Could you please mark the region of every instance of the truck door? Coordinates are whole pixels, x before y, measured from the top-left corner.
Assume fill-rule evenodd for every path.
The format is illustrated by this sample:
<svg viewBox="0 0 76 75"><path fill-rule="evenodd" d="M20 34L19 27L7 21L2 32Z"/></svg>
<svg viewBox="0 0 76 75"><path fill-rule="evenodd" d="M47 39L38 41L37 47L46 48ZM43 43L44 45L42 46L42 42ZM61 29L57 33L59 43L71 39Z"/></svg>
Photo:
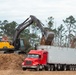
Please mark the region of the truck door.
<svg viewBox="0 0 76 75"><path fill-rule="evenodd" d="M42 64L46 64L47 62L47 54L49 53L45 52L43 54L42 60Z"/></svg>

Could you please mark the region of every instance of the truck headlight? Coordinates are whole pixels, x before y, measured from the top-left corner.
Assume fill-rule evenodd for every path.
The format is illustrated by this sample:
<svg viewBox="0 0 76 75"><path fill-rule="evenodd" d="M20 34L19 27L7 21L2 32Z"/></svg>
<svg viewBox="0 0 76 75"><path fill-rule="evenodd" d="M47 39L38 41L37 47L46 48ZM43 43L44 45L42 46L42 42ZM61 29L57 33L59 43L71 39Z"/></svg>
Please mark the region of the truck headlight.
<svg viewBox="0 0 76 75"><path fill-rule="evenodd" d="M24 65L24 62L21 64Z"/></svg>

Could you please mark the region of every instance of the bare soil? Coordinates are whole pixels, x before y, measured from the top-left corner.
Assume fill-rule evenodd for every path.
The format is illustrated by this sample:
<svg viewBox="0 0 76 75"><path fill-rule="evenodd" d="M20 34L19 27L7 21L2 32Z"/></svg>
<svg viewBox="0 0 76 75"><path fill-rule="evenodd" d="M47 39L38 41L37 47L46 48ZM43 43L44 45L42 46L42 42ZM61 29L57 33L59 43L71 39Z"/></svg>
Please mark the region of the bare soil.
<svg viewBox="0 0 76 75"><path fill-rule="evenodd" d="M22 70L21 65L24 60L24 56L16 54L0 54L0 70L10 70L8 69L13 70L21 70L21 68Z"/></svg>
<svg viewBox="0 0 76 75"><path fill-rule="evenodd" d="M76 75L76 71L28 71L16 70L0 70L0 75Z"/></svg>

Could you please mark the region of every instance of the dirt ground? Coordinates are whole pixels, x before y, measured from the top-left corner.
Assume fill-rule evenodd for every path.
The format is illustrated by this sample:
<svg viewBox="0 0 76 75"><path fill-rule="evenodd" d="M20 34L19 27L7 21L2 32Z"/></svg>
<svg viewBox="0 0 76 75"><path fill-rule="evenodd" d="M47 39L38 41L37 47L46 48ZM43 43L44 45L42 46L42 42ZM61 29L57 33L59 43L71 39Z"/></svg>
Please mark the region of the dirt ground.
<svg viewBox="0 0 76 75"><path fill-rule="evenodd" d="M25 56L16 54L0 54L0 75L76 75L76 71L29 71L27 70L28 71L23 71L21 65L24 60Z"/></svg>
<svg viewBox="0 0 76 75"><path fill-rule="evenodd" d="M0 70L0 75L76 75L76 71L28 71L16 70Z"/></svg>
<svg viewBox="0 0 76 75"><path fill-rule="evenodd" d="M21 68L22 70L21 65L24 60L24 56L16 54L0 54L0 70L10 70L8 69L13 70L21 70Z"/></svg>

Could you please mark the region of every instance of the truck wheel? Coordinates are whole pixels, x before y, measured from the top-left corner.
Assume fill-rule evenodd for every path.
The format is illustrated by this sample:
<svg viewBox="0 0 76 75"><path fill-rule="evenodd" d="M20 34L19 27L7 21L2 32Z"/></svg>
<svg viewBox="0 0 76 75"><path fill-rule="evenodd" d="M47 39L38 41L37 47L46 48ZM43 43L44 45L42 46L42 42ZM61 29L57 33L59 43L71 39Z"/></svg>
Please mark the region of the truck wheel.
<svg viewBox="0 0 76 75"><path fill-rule="evenodd" d="M39 71L40 70L39 66L36 66L38 67L34 70Z"/></svg>
<svg viewBox="0 0 76 75"><path fill-rule="evenodd" d="M50 70L53 71L54 70L54 66L53 65L49 66L51 67Z"/></svg>
<svg viewBox="0 0 76 75"><path fill-rule="evenodd" d="M72 71L72 67L70 67L70 71Z"/></svg>
<svg viewBox="0 0 76 75"><path fill-rule="evenodd" d="M56 66L59 68L56 70L60 71L61 69L61 65Z"/></svg>
<svg viewBox="0 0 76 75"><path fill-rule="evenodd" d="M51 66L49 65L48 64L47 71L50 71L51 70Z"/></svg>
<svg viewBox="0 0 76 75"><path fill-rule="evenodd" d="M48 65L44 67L45 69L45 71L50 71L51 70L51 66L49 65Z"/></svg>
<svg viewBox="0 0 76 75"><path fill-rule="evenodd" d="M22 68L24 72L26 69L26 68Z"/></svg>
<svg viewBox="0 0 76 75"><path fill-rule="evenodd" d="M68 70L67 69L66 65L64 65L64 71Z"/></svg>

